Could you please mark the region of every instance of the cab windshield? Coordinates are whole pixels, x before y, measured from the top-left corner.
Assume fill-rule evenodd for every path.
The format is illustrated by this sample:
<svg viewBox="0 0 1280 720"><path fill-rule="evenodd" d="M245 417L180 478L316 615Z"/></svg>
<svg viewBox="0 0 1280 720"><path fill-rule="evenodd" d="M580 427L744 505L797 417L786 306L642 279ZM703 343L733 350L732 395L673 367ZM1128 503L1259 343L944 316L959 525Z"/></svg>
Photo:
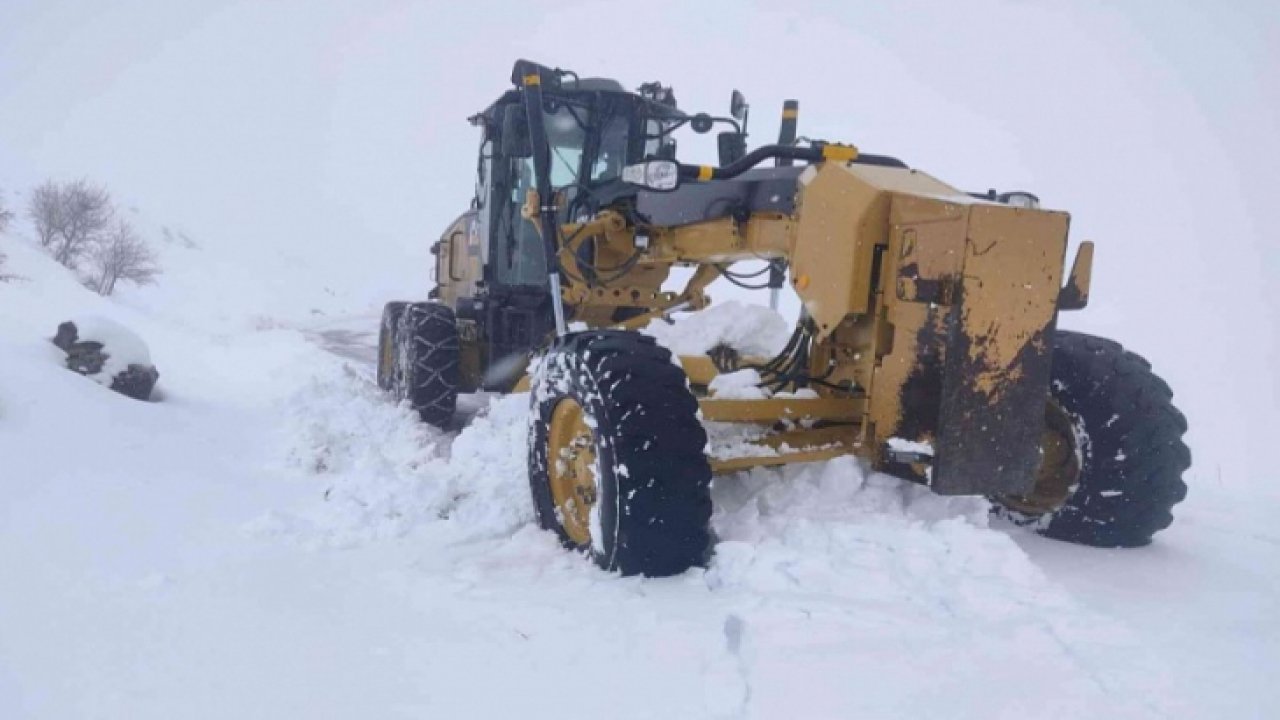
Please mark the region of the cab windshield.
<svg viewBox="0 0 1280 720"><path fill-rule="evenodd" d="M571 207L584 186L618 177L626 160L627 122L624 117L614 115L600 132L596 143L589 143L592 128L590 110L561 104L552 111L544 111L544 123L551 151L550 181L554 190L564 194L567 207ZM531 158L509 158L512 168L510 187L511 195L504 209L504 231L498 239L496 272L500 283L511 285L545 285L547 276L541 238L535 225L521 217L520 211L530 190L535 187L534 162ZM584 163L584 152L593 155L590 163Z"/></svg>

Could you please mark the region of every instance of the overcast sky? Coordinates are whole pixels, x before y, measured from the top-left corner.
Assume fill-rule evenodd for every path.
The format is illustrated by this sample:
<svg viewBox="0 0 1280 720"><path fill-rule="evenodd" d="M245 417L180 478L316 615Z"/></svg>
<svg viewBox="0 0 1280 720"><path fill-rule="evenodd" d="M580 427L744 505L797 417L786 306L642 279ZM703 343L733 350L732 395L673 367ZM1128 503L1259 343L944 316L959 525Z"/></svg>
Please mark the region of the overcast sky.
<svg viewBox="0 0 1280 720"><path fill-rule="evenodd" d="M1172 384L1192 423L1198 478L1247 484L1280 476L1262 450L1274 444L1280 400L1276 374L1280 246L1270 210L1280 186L1280 2L776 2L399 2L371 0L229 2L0 0L0 186L8 199L44 178L87 177L213 248L258 248L265 264L334 258L315 267L331 283L385 283L387 296L408 293L424 282L428 244L466 204L471 192L477 136L464 120L508 87L511 62L520 57L620 80L629 88L654 78L673 85L683 107L723 111L735 86L752 102L752 143L774 138L782 99L800 99L802 135L850 141L870 152L889 153L966 190L1025 189L1073 215L1072 238L1097 240L1093 306L1065 324L1114 336L1152 359ZM686 160L711 160L710 145L683 142Z"/></svg>

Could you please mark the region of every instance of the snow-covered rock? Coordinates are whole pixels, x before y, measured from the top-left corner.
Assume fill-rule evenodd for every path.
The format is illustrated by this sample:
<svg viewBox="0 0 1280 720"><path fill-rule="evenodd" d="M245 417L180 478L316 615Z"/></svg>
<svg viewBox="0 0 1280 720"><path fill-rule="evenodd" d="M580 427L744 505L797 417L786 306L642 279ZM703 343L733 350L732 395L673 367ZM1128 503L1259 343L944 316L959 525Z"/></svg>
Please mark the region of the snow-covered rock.
<svg viewBox="0 0 1280 720"><path fill-rule="evenodd" d="M121 324L101 316L87 315L60 324L53 339L53 344L67 353L66 367L87 377L102 385L128 397L141 400L148 400L159 376L151 360L150 351L141 337Z"/></svg>

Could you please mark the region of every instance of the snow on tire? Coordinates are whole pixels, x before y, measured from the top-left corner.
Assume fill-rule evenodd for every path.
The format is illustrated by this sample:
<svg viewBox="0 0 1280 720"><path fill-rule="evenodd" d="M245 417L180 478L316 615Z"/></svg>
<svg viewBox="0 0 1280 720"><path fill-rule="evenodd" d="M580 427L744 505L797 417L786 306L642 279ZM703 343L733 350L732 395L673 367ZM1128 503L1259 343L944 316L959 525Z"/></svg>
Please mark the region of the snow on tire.
<svg viewBox="0 0 1280 720"><path fill-rule="evenodd" d="M710 467L704 452L707 441L685 373L671 361L671 353L649 337L626 331L588 331L560 337L540 360L533 376L531 397L529 475L535 509L541 527L555 532L566 547L588 553L599 567L627 575L668 576L707 562L710 543ZM592 482L578 482L579 498L566 497L564 476L572 474L574 462L588 466Z"/></svg>
<svg viewBox="0 0 1280 720"><path fill-rule="evenodd" d="M408 401L424 422L439 427L445 427L455 414L460 376L460 347L455 315L452 309L439 303L428 302L406 304L401 311L394 335L396 351L391 380L391 390L394 396Z"/></svg>
<svg viewBox="0 0 1280 720"><path fill-rule="evenodd" d="M1184 417L1172 404L1172 389L1152 371L1149 362L1110 340L1073 332L1057 331L1053 364L1052 396L1074 425L1079 463L1079 479L1061 507L1038 516L997 505L997 511L1019 524L1032 524L1043 536L1081 544L1102 547L1137 547L1149 544L1154 534L1172 524L1172 508L1186 497L1187 488L1181 476L1191 463L1190 452L1181 438L1188 427Z"/></svg>

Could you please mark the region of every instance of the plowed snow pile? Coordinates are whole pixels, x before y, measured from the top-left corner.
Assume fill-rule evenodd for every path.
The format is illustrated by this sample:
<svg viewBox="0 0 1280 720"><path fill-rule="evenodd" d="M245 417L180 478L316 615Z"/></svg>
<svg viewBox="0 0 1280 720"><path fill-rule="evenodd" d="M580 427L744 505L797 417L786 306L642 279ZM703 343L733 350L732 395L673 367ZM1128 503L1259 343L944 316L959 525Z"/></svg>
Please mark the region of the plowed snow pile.
<svg viewBox="0 0 1280 720"><path fill-rule="evenodd" d="M577 655L656 654L648 660L682 667L680 682L703 688L692 696L648 697L641 717L663 708L675 716L751 712L780 717L799 692L815 717L842 716L859 706L871 715L934 707L942 698L963 696L966 713L980 706L996 713L1070 717L1091 707L1130 717L1158 710L1162 672L1121 626L1083 610L1049 582L1007 535L987 528L987 502L974 498L943 498L890 476L869 472L852 457L780 470L760 469L716 479L714 526L719 542L709 568L666 580L618 579L558 547L551 535L535 529L525 470L527 394L496 398L456 436L426 428L405 409L390 404L366 377L350 370L314 383L293 400L288 459L315 487L310 501L251 523L248 529L312 546L348 547L400 536L430 559L424 564L462 584L462 595L490 598L509 592L520 601L503 620ZM1018 692L1012 699L982 692L993 669ZM1048 713L1042 698L1065 682L1072 687L1070 699ZM545 616L573 606L572 631ZM1145 699L1112 695L1117 688L1140 689ZM913 675L932 678L929 683L906 682Z"/></svg>

